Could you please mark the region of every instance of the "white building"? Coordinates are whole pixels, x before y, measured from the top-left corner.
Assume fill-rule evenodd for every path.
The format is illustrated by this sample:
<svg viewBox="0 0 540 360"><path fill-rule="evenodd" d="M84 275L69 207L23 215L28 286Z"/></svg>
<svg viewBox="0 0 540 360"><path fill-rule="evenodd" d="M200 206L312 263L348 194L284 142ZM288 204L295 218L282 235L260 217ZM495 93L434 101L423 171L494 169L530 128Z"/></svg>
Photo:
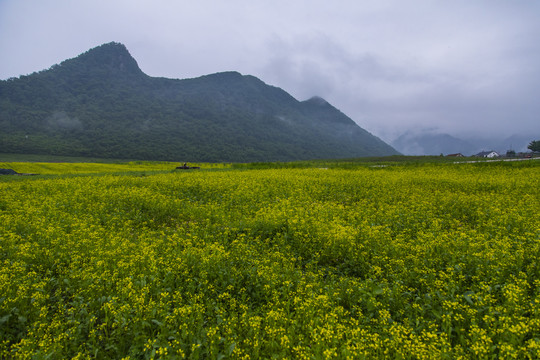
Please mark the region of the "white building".
<svg viewBox="0 0 540 360"><path fill-rule="evenodd" d="M492 158L496 158L501 156L495 151L483 151L475 155L477 157Z"/></svg>

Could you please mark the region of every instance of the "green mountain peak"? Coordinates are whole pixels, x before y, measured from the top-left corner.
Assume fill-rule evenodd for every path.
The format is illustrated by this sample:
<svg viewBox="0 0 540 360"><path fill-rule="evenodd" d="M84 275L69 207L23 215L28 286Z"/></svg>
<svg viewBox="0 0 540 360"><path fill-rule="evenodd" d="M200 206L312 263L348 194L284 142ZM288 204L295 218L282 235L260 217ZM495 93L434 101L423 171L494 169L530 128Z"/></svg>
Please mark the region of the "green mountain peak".
<svg viewBox="0 0 540 360"><path fill-rule="evenodd" d="M75 70L79 72L84 72L92 74L115 76L120 76L131 75L140 76L144 75L137 63L123 44L114 42L111 42L106 44L95 47L72 59L65 60L56 67L57 70L62 70L66 68L70 71Z"/></svg>
<svg viewBox="0 0 540 360"><path fill-rule="evenodd" d="M0 152L123 158L157 160L227 162L273 161L389 155L397 153L393 148L361 128L344 114L318 96L300 103L283 89L268 85L256 77L229 71L183 80L150 77L144 74L125 46L119 43L112 42L94 48L47 70L7 81L0 81Z"/></svg>

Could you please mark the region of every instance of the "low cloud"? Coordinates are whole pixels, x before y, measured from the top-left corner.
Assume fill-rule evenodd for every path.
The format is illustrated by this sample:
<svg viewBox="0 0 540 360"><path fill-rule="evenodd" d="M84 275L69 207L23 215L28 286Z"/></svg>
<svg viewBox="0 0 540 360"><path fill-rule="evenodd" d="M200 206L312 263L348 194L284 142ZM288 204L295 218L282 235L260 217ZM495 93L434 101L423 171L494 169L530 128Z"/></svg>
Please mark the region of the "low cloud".
<svg viewBox="0 0 540 360"><path fill-rule="evenodd" d="M69 117L65 111L55 111L52 115L48 117L46 122L49 129L56 129L77 130L82 130L83 126L82 122L76 117Z"/></svg>
<svg viewBox="0 0 540 360"><path fill-rule="evenodd" d="M303 38L289 40L275 38L268 44L276 53L267 60L260 72L262 77L272 83L282 86L300 100L319 95L340 109L363 127L389 141L410 130L434 128L440 132L461 136L473 133L487 136L500 136L510 133L523 133L531 130L540 131L537 115L540 111L540 104L535 98L540 88L540 84L532 79L540 79L540 71L527 60L522 66L512 69L494 67L489 59L485 59L486 70L471 73L468 69L453 69L424 67L406 59L394 59L371 53L353 53L344 45L325 36L310 35Z"/></svg>

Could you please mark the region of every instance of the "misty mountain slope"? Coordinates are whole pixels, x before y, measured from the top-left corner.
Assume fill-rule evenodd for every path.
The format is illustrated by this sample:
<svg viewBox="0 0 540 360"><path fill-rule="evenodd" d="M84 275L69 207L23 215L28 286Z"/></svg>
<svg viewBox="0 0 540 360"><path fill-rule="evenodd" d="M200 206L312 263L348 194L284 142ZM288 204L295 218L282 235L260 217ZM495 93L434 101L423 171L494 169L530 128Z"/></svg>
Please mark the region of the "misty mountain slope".
<svg viewBox="0 0 540 360"><path fill-rule="evenodd" d="M476 150L476 146L464 140L452 136L448 134L420 133L420 134L407 133L402 135L392 142L392 146L404 154L409 155L435 155L444 154L461 153L464 155L472 155Z"/></svg>
<svg viewBox="0 0 540 360"><path fill-rule="evenodd" d="M532 133L528 136L518 135L512 135L504 138L471 136L465 139L458 138L447 134L443 134L427 132L414 133L409 132L402 135L392 142L393 147L405 155L433 155L459 153L469 157L482 151L489 151L494 150L501 154L505 154L509 150L513 150L517 152L528 152L527 146L533 139L540 138L540 135Z"/></svg>
<svg viewBox="0 0 540 360"><path fill-rule="evenodd" d="M393 148L361 128L345 115L319 97L299 102L282 89L268 85L255 77L242 75L236 72L225 72L184 80L150 77L143 73L123 44L110 43L95 48L43 71L15 79L0 82L0 152L27 153L183 161L281 161L322 158L336 158L389 155L398 153Z"/></svg>

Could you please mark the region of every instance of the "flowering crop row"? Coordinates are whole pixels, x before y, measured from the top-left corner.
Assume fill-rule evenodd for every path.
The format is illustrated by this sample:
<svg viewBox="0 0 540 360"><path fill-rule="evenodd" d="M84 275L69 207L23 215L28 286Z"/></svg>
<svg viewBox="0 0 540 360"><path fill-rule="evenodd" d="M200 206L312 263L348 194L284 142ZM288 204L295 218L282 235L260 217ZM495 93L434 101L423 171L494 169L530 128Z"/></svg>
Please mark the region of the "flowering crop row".
<svg viewBox="0 0 540 360"><path fill-rule="evenodd" d="M138 162L116 163L39 163L17 162L0 162L0 168L8 168L20 173L27 173L47 175L62 175L85 174L124 173L122 172L130 173L139 172L141 173L163 171L170 171L181 163L163 162L158 162L136 161ZM230 164L223 164L219 163L213 164L194 164L190 163L189 166L203 166L207 169L212 169L227 168L231 166Z"/></svg>
<svg viewBox="0 0 540 360"><path fill-rule="evenodd" d="M356 359L391 358L403 359L536 358L540 357L540 166L535 162L510 164L405 165L382 168L234 170L154 173L147 176L120 174L0 179L0 358L191 358L255 358Z"/></svg>

